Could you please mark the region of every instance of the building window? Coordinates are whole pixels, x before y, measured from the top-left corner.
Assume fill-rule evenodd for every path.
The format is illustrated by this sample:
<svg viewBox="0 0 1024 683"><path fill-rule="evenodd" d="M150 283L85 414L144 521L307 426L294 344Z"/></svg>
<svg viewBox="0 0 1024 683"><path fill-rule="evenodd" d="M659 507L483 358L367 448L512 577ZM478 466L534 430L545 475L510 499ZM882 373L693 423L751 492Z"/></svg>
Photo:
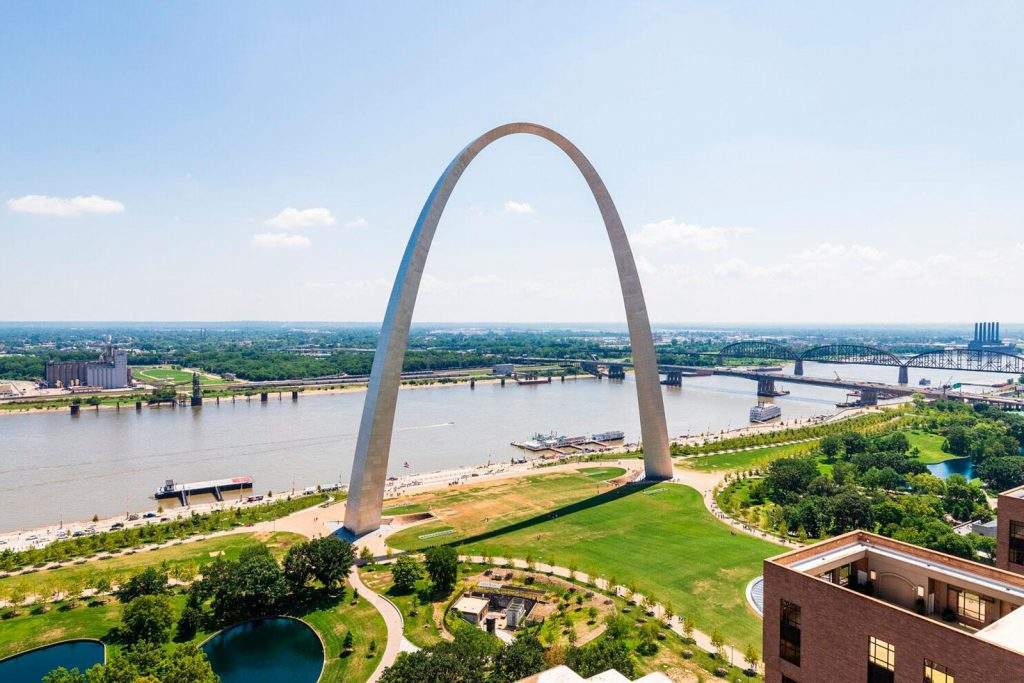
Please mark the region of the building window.
<svg viewBox="0 0 1024 683"><path fill-rule="evenodd" d="M837 578L836 583L842 586L846 586L850 584L851 569L851 565L845 565L837 568L836 573Z"/></svg>
<svg viewBox="0 0 1024 683"><path fill-rule="evenodd" d="M893 645L872 636L869 643L868 683L894 683L895 655L895 649Z"/></svg>
<svg viewBox="0 0 1024 683"><path fill-rule="evenodd" d="M1010 523L1008 552L1009 558L1009 562L1016 564L1024 564L1024 522L1011 520Z"/></svg>
<svg viewBox="0 0 1024 683"><path fill-rule="evenodd" d="M796 666L800 665L801 632L800 628L801 620L801 611L799 606L783 599L780 603L780 657Z"/></svg>
<svg viewBox="0 0 1024 683"><path fill-rule="evenodd" d="M985 622L985 604L983 600L979 595L965 591L959 591L957 595L957 615L979 622Z"/></svg>
<svg viewBox="0 0 1024 683"><path fill-rule="evenodd" d="M932 661L924 659L924 683L955 683L954 673L950 668Z"/></svg>

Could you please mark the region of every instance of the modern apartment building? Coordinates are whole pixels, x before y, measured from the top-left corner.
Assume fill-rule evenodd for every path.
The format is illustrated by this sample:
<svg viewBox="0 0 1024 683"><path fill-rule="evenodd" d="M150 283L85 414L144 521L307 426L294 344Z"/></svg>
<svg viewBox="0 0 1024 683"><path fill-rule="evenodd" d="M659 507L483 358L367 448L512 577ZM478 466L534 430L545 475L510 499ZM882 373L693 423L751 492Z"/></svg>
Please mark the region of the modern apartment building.
<svg viewBox="0 0 1024 683"><path fill-rule="evenodd" d="M1000 493L998 500L997 531L997 564L1000 568L1019 573L1024 574L1024 486Z"/></svg>
<svg viewBox="0 0 1024 683"><path fill-rule="evenodd" d="M989 683L1024 681L1024 608L1024 575L958 558L862 531L855 531L765 560L763 648L767 683L862 683L866 682Z"/></svg>

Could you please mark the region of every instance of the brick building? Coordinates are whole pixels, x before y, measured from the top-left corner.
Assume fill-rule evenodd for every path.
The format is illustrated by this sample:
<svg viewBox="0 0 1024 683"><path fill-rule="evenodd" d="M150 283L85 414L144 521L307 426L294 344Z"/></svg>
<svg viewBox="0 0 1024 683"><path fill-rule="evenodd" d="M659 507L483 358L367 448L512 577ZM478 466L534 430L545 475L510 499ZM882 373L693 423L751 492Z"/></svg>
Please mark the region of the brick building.
<svg viewBox="0 0 1024 683"><path fill-rule="evenodd" d="M866 682L996 683L1024 680L1024 608L1024 576L861 531L856 531L765 560L763 648L767 683L862 683Z"/></svg>
<svg viewBox="0 0 1024 683"><path fill-rule="evenodd" d="M1024 574L1024 486L999 493L998 502L997 531L997 564L1000 568L1019 573Z"/></svg>

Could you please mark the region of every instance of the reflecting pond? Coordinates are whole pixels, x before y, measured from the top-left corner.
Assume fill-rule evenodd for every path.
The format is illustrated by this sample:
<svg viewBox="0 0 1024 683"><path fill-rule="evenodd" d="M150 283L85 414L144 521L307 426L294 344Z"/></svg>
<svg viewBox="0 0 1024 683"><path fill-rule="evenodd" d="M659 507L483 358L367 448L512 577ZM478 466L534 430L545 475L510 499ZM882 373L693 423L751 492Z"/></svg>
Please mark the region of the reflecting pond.
<svg viewBox="0 0 1024 683"><path fill-rule="evenodd" d="M246 622L229 628L210 639L202 648L208 657L214 671L223 683L276 683L282 681L293 683L315 683L319 677L324 663L324 654L319 638L311 628L301 621L282 617L277 617Z"/></svg>
<svg viewBox="0 0 1024 683"><path fill-rule="evenodd" d="M68 669L77 668L80 672L84 672L93 665L104 663L104 646L101 642L86 640L79 640L60 643L34 650L0 661L0 681L7 683L38 683L45 674L58 667L62 666Z"/></svg>
<svg viewBox="0 0 1024 683"><path fill-rule="evenodd" d="M932 464L927 466L930 473L942 479L945 479L954 474L959 474L970 480L976 476L973 460L968 457L963 458L955 458L946 460L940 463Z"/></svg>

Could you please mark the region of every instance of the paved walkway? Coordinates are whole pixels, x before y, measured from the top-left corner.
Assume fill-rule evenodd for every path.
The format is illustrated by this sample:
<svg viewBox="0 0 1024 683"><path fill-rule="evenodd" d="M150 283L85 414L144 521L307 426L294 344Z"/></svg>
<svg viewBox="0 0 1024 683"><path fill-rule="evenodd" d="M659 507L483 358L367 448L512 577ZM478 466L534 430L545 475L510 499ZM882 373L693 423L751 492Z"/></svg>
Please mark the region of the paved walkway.
<svg viewBox="0 0 1024 683"><path fill-rule="evenodd" d="M399 653L411 649L416 649L404 637L404 620L400 611L391 601L369 589L362 581L357 567L353 566L349 575L349 580L355 590L372 605L377 609L384 619L387 629L387 642L382 659L367 682L373 683L381 677L385 668L393 664Z"/></svg>
<svg viewBox="0 0 1024 683"><path fill-rule="evenodd" d="M727 476L732 473L725 471L703 471L680 467L675 467L675 475L670 482L689 486L700 492L705 506L712 515L735 530L773 543L791 548L804 547L800 543L756 528L725 513L717 504L715 497L716 492L724 483Z"/></svg>

